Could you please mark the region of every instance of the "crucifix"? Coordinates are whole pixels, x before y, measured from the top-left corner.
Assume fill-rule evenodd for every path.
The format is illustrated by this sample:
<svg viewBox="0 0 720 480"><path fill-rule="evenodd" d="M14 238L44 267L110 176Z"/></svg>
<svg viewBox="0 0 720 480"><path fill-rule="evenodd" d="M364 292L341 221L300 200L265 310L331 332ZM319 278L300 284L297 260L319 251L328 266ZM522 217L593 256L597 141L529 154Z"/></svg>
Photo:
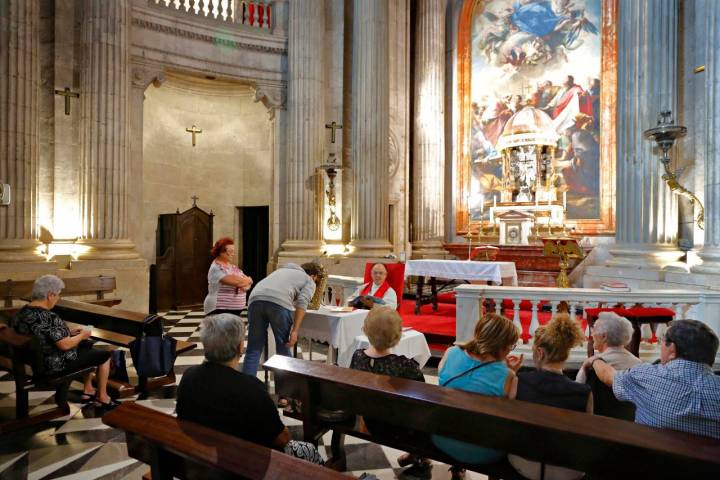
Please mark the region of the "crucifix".
<svg viewBox="0 0 720 480"><path fill-rule="evenodd" d="M199 129L194 125L193 124L191 128L186 128L186 132L193 134L192 135L192 146L195 147L196 145L196 135L202 133L202 129Z"/></svg>
<svg viewBox="0 0 720 480"><path fill-rule="evenodd" d="M337 124L334 120L332 123L328 124L325 125L325 128L331 130L331 143L334 144L336 140L335 134L337 129L341 129L344 127L340 124Z"/></svg>
<svg viewBox="0 0 720 480"><path fill-rule="evenodd" d="M67 87L65 87L64 90L60 90L56 89L54 91L55 94L65 97L64 100L64 111L65 115L70 115L70 97L77 98L81 95L79 93L73 92Z"/></svg>
<svg viewBox="0 0 720 480"><path fill-rule="evenodd" d="M191 198L193 201L193 205L191 206L195 207L197 206L196 203L199 198L195 195L194 194Z"/></svg>

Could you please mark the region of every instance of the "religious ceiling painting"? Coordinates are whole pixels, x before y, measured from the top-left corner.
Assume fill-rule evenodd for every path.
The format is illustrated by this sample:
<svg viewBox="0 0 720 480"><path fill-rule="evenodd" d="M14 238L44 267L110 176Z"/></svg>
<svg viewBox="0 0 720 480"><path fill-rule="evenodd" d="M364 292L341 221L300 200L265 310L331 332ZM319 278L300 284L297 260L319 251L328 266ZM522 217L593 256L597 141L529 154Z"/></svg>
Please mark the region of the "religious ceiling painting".
<svg viewBox="0 0 720 480"><path fill-rule="evenodd" d="M531 202L566 199L568 226L583 234L611 233L614 229L614 187L616 67L617 47L615 30L616 0L467 0L461 13L458 44L459 60L458 83L461 115L459 126L461 151L458 177L457 222L459 234L466 232L470 224L489 220L489 206L502 201ZM524 186L512 193L508 192L508 141L523 135L542 139L531 148L514 145L515 157L539 158L529 169L514 172L513 182L522 181ZM515 171L522 161L511 165Z"/></svg>

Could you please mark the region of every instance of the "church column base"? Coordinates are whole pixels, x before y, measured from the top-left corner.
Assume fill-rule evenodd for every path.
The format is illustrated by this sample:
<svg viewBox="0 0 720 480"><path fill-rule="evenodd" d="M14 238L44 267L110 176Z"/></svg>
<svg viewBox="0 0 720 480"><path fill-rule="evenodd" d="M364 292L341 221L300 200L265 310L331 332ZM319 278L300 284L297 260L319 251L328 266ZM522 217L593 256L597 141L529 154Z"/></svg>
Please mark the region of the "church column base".
<svg viewBox="0 0 720 480"><path fill-rule="evenodd" d="M703 263L692 267L691 270L694 273L720 275L720 248L716 247L709 248L703 248L698 254Z"/></svg>
<svg viewBox="0 0 720 480"><path fill-rule="evenodd" d="M419 240L412 243L412 258L416 259L429 258L437 258L442 259L446 258L450 253L444 249L443 241L437 240Z"/></svg>
<svg viewBox="0 0 720 480"><path fill-rule="evenodd" d="M684 254L674 245L646 244L618 244L609 249L610 254L614 257L606 263L606 266L655 270L662 270L669 267L672 268L672 264L677 262Z"/></svg>
<svg viewBox="0 0 720 480"><path fill-rule="evenodd" d="M100 240L96 239L80 239L74 243L81 250L76 257L80 260L130 260L139 259L140 255L137 251L134 243L129 240L125 239Z"/></svg>
<svg viewBox="0 0 720 480"><path fill-rule="evenodd" d="M323 249L325 245L325 242L321 240L287 240L282 243L281 250L278 255L279 258L290 257L316 257L322 255Z"/></svg>
<svg viewBox="0 0 720 480"><path fill-rule="evenodd" d="M347 256L349 257L362 258L385 258L390 256L392 252L392 246L388 240L380 239L352 239L349 245L350 251Z"/></svg>
<svg viewBox="0 0 720 480"><path fill-rule="evenodd" d="M32 239L19 239L17 240L4 240L0 241L0 263L23 263L46 262L46 257L36 251L41 244L38 240Z"/></svg>

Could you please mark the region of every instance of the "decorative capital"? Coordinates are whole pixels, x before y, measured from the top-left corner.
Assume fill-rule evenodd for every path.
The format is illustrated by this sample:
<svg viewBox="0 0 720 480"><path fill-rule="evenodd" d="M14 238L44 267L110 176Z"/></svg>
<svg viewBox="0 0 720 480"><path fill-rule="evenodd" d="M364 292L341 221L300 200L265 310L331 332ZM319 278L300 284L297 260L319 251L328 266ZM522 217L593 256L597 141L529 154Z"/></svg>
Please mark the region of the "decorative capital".
<svg viewBox="0 0 720 480"><path fill-rule="evenodd" d="M134 66L131 75L132 86L144 90L152 83L155 87L159 87L166 81L164 70L163 68L150 68L143 66Z"/></svg>
<svg viewBox="0 0 720 480"><path fill-rule="evenodd" d="M255 102L262 102L267 109L271 120L274 118L275 110L279 109L284 110L286 107L286 86L282 84L257 84L255 87Z"/></svg>

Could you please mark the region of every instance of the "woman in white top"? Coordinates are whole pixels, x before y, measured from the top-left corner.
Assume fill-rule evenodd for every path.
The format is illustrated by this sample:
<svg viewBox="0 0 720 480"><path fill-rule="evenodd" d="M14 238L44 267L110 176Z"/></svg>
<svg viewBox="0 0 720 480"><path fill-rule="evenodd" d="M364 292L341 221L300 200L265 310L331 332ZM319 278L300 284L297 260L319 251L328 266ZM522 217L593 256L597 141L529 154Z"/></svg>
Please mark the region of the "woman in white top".
<svg viewBox="0 0 720 480"><path fill-rule="evenodd" d="M633 332L633 328L631 322L624 317L620 316L613 312L601 312L591 330L595 350L600 353L598 358L601 358L617 370L627 370L642 361L624 348L630 342ZM584 364L576 376L576 382L585 383L587 378Z"/></svg>
<svg viewBox="0 0 720 480"><path fill-rule="evenodd" d="M372 266L371 275L372 281L358 287L348 300L350 303L358 297L367 295L377 297L382 299L385 305L395 310L398 305L398 296L396 291L391 287L387 281L388 270L386 266L380 262ZM375 303L370 300L365 299L360 302L367 308L372 308Z"/></svg>

